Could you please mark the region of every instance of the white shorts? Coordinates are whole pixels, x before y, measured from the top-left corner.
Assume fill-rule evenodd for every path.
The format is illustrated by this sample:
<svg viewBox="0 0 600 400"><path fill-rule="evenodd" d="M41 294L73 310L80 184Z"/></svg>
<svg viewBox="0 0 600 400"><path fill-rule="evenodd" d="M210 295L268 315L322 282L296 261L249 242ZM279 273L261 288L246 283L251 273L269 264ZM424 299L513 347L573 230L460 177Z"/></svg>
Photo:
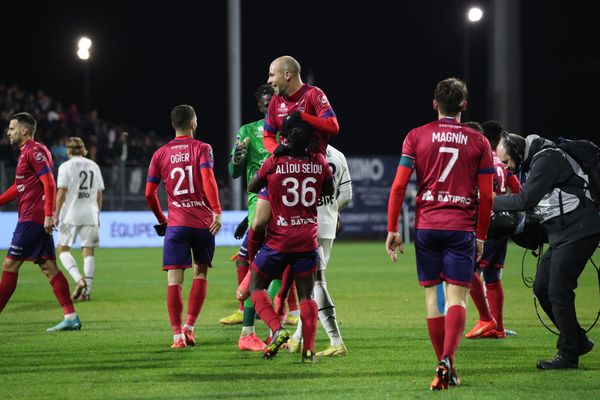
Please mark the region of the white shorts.
<svg viewBox="0 0 600 400"><path fill-rule="evenodd" d="M80 243L81 247L99 247L99 241L98 226L94 225L79 225L61 224L59 230L58 245L71 247L79 235L80 239Z"/></svg>
<svg viewBox="0 0 600 400"><path fill-rule="evenodd" d="M331 255L331 250L334 239L318 239L318 243L319 245L318 250L319 260L318 271L325 271Z"/></svg>

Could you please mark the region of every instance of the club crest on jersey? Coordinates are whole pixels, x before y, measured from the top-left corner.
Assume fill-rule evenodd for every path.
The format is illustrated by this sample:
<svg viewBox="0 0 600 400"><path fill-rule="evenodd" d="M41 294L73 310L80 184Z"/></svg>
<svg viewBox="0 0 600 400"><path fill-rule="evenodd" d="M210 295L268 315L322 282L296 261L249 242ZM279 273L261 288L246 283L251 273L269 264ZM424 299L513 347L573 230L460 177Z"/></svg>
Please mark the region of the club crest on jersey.
<svg viewBox="0 0 600 400"><path fill-rule="evenodd" d="M46 157L40 152L36 152L35 154L34 152L34 157L37 162L41 163L46 162Z"/></svg>
<svg viewBox="0 0 600 400"><path fill-rule="evenodd" d="M324 95L322 95L319 99L320 103L324 105L328 103L328 100L326 96Z"/></svg>
<svg viewBox="0 0 600 400"><path fill-rule="evenodd" d="M277 111L277 117L284 118L288 115L288 111L289 111L285 103L281 102L279 108Z"/></svg>
<svg viewBox="0 0 600 400"><path fill-rule="evenodd" d="M24 192L25 188L25 185L24 184L20 184L16 186L17 193L18 192Z"/></svg>

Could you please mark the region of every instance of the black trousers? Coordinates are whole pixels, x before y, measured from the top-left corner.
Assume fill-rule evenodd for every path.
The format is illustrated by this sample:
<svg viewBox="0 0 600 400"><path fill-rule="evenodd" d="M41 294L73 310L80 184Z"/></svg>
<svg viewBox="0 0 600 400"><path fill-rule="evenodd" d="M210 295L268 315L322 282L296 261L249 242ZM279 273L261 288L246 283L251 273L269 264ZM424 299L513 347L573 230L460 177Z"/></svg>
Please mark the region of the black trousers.
<svg viewBox="0 0 600 400"><path fill-rule="evenodd" d="M592 256L600 241L600 235L594 235L555 248L551 248L543 254L536 275L534 285L534 292L545 312L559 330L560 334L557 343L558 354L574 362L578 360L581 345L586 336L577 319L575 308L575 295L574 291L577 287L577 280L584 269L588 260Z"/></svg>

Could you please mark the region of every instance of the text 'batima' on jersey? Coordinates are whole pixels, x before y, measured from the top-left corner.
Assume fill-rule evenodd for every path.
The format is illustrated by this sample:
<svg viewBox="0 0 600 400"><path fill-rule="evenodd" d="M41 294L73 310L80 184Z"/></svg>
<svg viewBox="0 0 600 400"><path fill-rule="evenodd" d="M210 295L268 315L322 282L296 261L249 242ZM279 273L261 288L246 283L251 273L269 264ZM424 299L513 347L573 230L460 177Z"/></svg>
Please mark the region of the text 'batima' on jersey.
<svg viewBox="0 0 600 400"><path fill-rule="evenodd" d="M336 117L328 99L320 88L305 83L296 93L289 97L275 95L271 99L265 121L265 136L275 137L276 133L281 131L283 122L287 117L297 111L304 112L320 118ZM317 130L315 133L317 135L319 143L319 149L320 153L325 154L330 134Z"/></svg>
<svg viewBox="0 0 600 400"><path fill-rule="evenodd" d="M280 252L305 252L317 250L317 203L324 181L333 177L323 154L316 153L310 158L297 158L288 156L272 157L268 158L258 172L258 178L268 183L269 198L271 209L271 218L268 225L265 243L268 247Z"/></svg>
<svg viewBox="0 0 600 400"><path fill-rule="evenodd" d="M476 190L479 174L491 174L495 172L490 144L485 136L473 129L450 118L444 118L414 129L409 132L403 144L402 155L413 159L419 188L417 192L415 225L416 229L425 229L473 231L475 227L477 210L477 199Z"/></svg>
<svg viewBox="0 0 600 400"><path fill-rule="evenodd" d="M29 221L43 224L45 216L44 213L44 204L45 200L44 191L44 187L40 179L40 177L46 174L52 174L53 165L50 151L42 144L33 140L27 140L20 149L20 154L17 165L15 177L15 183L18 196L18 222L25 222Z"/></svg>
<svg viewBox="0 0 600 400"><path fill-rule="evenodd" d="M183 226L195 228L208 229L213 221L213 213L205 192L201 172L203 168L213 168L214 163L211 145L190 137L185 137L181 139L177 138L164 145L155 152L150 164L147 181L158 184L162 179L168 198L168 226Z"/></svg>
<svg viewBox="0 0 600 400"><path fill-rule="evenodd" d="M99 212L98 201L98 193L105 189L102 175L99 166L93 161L82 156L75 156L60 165L58 172L57 183L57 189L67 189L64 203L60 211L60 221L65 224L78 225L97 225Z"/></svg>

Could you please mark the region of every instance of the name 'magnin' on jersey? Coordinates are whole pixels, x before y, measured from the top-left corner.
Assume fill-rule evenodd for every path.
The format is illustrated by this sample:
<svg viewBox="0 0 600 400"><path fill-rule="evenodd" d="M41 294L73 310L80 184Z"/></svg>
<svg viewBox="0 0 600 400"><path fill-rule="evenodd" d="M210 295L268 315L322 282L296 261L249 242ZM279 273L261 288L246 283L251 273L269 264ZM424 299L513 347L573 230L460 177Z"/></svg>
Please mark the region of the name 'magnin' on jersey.
<svg viewBox="0 0 600 400"><path fill-rule="evenodd" d="M411 130L404 141L402 155L414 160L414 168L417 175L417 180L420 184L416 198L417 212L414 225L418 229L430 229L471 231L475 228L477 208L475 191L479 174L491 174L495 173L490 145L485 136L465 125L456 122L452 119L441 119Z"/></svg>

